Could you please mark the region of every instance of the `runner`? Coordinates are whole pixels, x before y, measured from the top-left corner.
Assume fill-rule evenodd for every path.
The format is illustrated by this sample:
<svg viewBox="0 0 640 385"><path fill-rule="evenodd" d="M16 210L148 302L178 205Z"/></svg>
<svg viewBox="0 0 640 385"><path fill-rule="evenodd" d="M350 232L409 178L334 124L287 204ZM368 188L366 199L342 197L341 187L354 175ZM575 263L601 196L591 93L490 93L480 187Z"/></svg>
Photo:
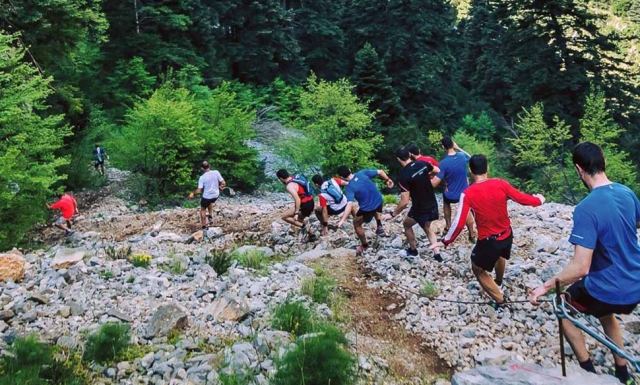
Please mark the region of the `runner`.
<svg viewBox="0 0 640 385"><path fill-rule="evenodd" d="M439 162L433 157L426 155L422 155L421 150L418 145L414 143L407 144L405 147L409 152L412 160L422 161L430 164L435 167L439 167Z"/></svg>
<svg viewBox="0 0 640 385"><path fill-rule="evenodd" d="M530 293L530 301L537 305L537 300L555 287L555 281L559 280L562 286L571 285L567 290L569 302L578 310L598 318L606 335L619 347L624 348L622 331L614 314L630 314L640 301L640 247L636 229L640 227L640 200L628 187L610 181L605 172L605 160L601 148L589 141L576 146L573 152L573 159L578 175L590 192L575 208L573 215L574 225L568 241L575 246L574 256L561 272ZM595 369L586 346L582 332L568 320L563 320L565 334L582 368L595 373ZM628 373L626 360L614 354L615 374L622 384L636 384Z"/></svg>
<svg viewBox="0 0 640 385"><path fill-rule="evenodd" d="M482 155L475 155L470 158L469 165L475 183L470 186L460 195L460 206L450 229L443 241L431 246L432 249L441 246L447 246L453 242L462 230L470 210L475 214L478 233L478 239L471 255L472 269L481 286L493 299L495 309L505 304L505 297L500 288L503 279L506 266L506 260L510 259L513 236L506 203L510 199L523 205L538 206L544 203L544 196L537 194L532 196L519 191L513 187L506 181L501 179L488 177L488 166L486 157ZM495 281L489 273L495 269L496 276Z"/></svg>
<svg viewBox="0 0 640 385"><path fill-rule="evenodd" d="M287 192L291 195L294 201L294 207L288 210L283 214L282 219L286 222L300 228L303 234L306 234L306 228L305 219L313 213L314 209L314 201L311 187L306 178L300 174L292 175L285 169L279 169L276 174L278 178L286 187ZM312 240L314 236L310 234L308 240Z"/></svg>
<svg viewBox="0 0 640 385"><path fill-rule="evenodd" d="M103 176L105 175L105 171L104 164L106 159L108 159L108 156L105 149L99 144L97 144L96 143L94 151L93 149L94 165L95 169Z"/></svg>
<svg viewBox="0 0 640 385"><path fill-rule="evenodd" d="M396 151L396 157L402 168L399 175L398 184L401 190L401 199L391 216L393 218L401 214L411 200L411 208L403 223L405 235L410 246L405 251L407 257L414 257L418 256L417 244L413 228L416 223L425 231L432 246L438 242L435 232L431 228L431 223L439 217L436 197L430 180L431 176L439 172L439 168L425 162L412 160L409 151L405 148L401 148ZM434 259L439 262L443 261L438 248L434 248Z"/></svg>
<svg viewBox="0 0 640 385"><path fill-rule="evenodd" d="M326 236L328 233L328 222L330 216L339 215L343 213L348 203L346 196L342 191L341 187L348 185L345 181L339 178L331 178L325 182L321 175L317 174L311 177L316 189L320 191L319 198L319 205L315 211L316 215L322 226L322 236Z"/></svg>
<svg viewBox="0 0 640 385"><path fill-rule="evenodd" d="M393 182L383 170L369 169L362 170L354 174L351 171L347 166L340 166L338 169L338 175L349 183L345 189L345 193L348 203L337 227L342 227L342 226L354 208L352 203L357 201L359 208L353 220L354 229L361 243L358 247L356 253L361 256L368 247L365 231L363 225L370 222L375 217L377 225L376 235L385 235L381 220L381 214L383 206L383 198L372 178L379 177L384 180L388 188L393 188Z"/></svg>
<svg viewBox="0 0 640 385"><path fill-rule="evenodd" d="M471 156L457 145L450 137L446 136L441 141L443 148L447 151L447 155L440 162L440 173L432 179L433 186L436 187L443 181L447 184L443 194L443 212L446 225L445 234L451 226L451 205L459 203L461 193L468 187L467 168L468 163ZM466 223L469 234L469 240L474 244L476 239L475 225L473 215L468 215Z"/></svg>
<svg viewBox="0 0 640 385"><path fill-rule="evenodd" d="M210 165L207 161L203 161L201 167L203 172L198 181L198 185L197 189L190 193L188 197L189 199L193 199L195 195L202 193L202 196L200 202L200 216L202 229L206 229L213 224L213 207L220 195L220 191L226 187L226 183L218 170L211 170Z"/></svg>
<svg viewBox="0 0 640 385"><path fill-rule="evenodd" d="M63 194L59 200L52 204L46 206L50 209L54 209L60 210L60 214L54 222L55 226L65 231L65 236L69 236L75 232L71 229L72 225L72 219L74 215L78 215L79 213L77 206L77 203L71 191L68 191Z"/></svg>

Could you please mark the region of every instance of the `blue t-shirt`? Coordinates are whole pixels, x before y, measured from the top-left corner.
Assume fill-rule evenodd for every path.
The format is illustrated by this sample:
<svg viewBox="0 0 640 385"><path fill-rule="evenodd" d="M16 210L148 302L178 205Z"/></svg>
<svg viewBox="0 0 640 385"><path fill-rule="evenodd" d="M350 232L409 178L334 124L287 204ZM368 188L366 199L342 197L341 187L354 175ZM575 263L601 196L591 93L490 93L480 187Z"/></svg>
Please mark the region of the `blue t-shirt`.
<svg viewBox="0 0 640 385"><path fill-rule="evenodd" d="M453 200L459 200L462 192L468 187L467 170L467 166L470 158L469 155L463 152L458 152L454 155L448 155L441 160L439 165L440 171L437 176L439 179L446 182L446 188L443 195L448 199Z"/></svg>
<svg viewBox="0 0 640 385"><path fill-rule="evenodd" d="M377 187L371 179L379 175L376 169L366 169L356 172L345 189L345 194L349 202L357 201L359 205L359 209L366 212L376 211L383 203L383 198Z"/></svg>
<svg viewBox="0 0 640 385"><path fill-rule="evenodd" d="M634 192L624 185L613 183L592 190L589 195L576 206L573 216L574 226L569 241L573 244L594 250L589 273L585 278L585 287L590 295L603 302L616 305L640 304L640 248L637 235L637 224L640 220L640 203Z"/></svg>

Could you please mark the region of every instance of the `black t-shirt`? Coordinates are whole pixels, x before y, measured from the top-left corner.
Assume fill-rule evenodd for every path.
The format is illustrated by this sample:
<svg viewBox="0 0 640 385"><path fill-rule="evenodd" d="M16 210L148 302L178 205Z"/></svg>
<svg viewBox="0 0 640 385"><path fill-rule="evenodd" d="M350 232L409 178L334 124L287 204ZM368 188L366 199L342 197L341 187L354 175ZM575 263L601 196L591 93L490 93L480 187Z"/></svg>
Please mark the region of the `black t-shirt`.
<svg viewBox="0 0 640 385"><path fill-rule="evenodd" d="M398 183L402 192L409 192L412 200L412 206L411 210L418 213L425 212L430 212L433 208L437 207L437 202L434 190L431 184L429 173L434 170L431 164L419 161L415 161L408 164L401 169L398 180Z"/></svg>

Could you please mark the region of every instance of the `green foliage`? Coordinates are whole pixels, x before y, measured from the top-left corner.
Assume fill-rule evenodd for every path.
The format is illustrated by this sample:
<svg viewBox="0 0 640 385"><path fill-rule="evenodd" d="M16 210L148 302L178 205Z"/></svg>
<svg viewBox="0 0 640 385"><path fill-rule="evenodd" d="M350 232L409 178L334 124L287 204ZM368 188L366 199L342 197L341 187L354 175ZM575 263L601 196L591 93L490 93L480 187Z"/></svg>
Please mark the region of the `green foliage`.
<svg viewBox="0 0 640 385"><path fill-rule="evenodd" d="M303 302L291 299L287 299L286 301L276 306L271 317L271 326L276 330L286 331L298 336L312 332L316 324L316 316L313 311L306 306Z"/></svg>
<svg viewBox="0 0 640 385"><path fill-rule="evenodd" d="M307 278L302 281L301 288L302 294L309 296L313 301L317 303L330 304L336 294L337 281L322 270L318 270L314 277Z"/></svg>
<svg viewBox="0 0 640 385"><path fill-rule="evenodd" d="M129 347L131 338L129 326L123 323L116 323L112 322L103 324L96 332L88 336L85 346L83 358L86 362L107 363L112 362Z"/></svg>
<svg viewBox="0 0 640 385"><path fill-rule="evenodd" d="M488 140L481 140L465 131L458 131L453 138L459 146L471 155L482 154L486 156L489 162L489 171L492 176L506 178L509 176L507 169L508 159L506 159L504 155L498 152L494 143Z"/></svg>
<svg viewBox="0 0 640 385"><path fill-rule="evenodd" d="M58 156L64 140L70 133L69 129L63 124L61 115L52 115L48 113L47 97L51 95L50 85L52 79L41 76L33 65L26 64L24 49L19 47L15 36L7 35L0 32L0 250L8 249L20 242L31 227L46 218L45 202L54 192L55 186L65 178L59 173L60 168L68 164L68 159Z"/></svg>
<svg viewBox="0 0 640 385"><path fill-rule="evenodd" d="M271 381L271 385L296 385L300 384L315 385L345 385L354 384L356 379L356 361L352 354L345 347L347 341L342 332L331 326L324 326L324 328L316 333L299 338L295 348L286 353L284 357L276 362L276 373Z"/></svg>
<svg viewBox="0 0 640 385"><path fill-rule="evenodd" d="M233 263L233 259L230 253L223 250L212 250L210 254L206 256L206 261L214 270L218 275L222 275L226 273Z"/></svg>
<svg viewBox="0 0 640 385"><path fill-rule="evenodd" d="M464 116L459 130L470 133L479 139L485 141L491 141L495 138L496 130L495 125L486 111L482 111L479 115L473 115L469 114Z"/></svg>
<svg viewBox="0 0 640 385"><path fill-rule="evenodd" d="M420 290L420 295L427 298L432 299L433 299L438 296L440 291L439 290L438 286L433 282L428 280L424 280L421 285Z"/></svg>
<svg viewBox="0 0 640 385"><path fill-rule="evenodd" d="M113 278L114 275L112 271L110 270L104 270L100 273L100 277L105 280L109 280L109 279Z"/></svg>
<svg viewBox="0 0 640 385"><path fill-rule="evenodd" d="M397 195L395 195L385 194L384 196L383 194L383 199L384 205L395 204L399 203L399 199Z"/></svg>
<svg viewBox="0 0 640 385"><path fill-rule="evenodd" d="M271 105L277 108L273 116L283 122L283 123L291 125L295 119L299 107L300 99L300 95L303 90L301 86L288 83L278 76L270 85L267 90L267 98L266 102Z"/></svg>
<svg viewBox="0 0 640 385"><path fill-rule="evenodd" d="M188 268L188 261L184 261L174 255L169 257L169 261L161 267L162 269L176 275L180 275L185 273Z"/></svg>
<svg viewBox="0 0 640 385"><path fill-rule="evenodd" d="M249 268L260 271L269 263L269 258L265 254L265 253L259 250L249 250L240 254L236 252L232 253L232 258L245 268Z"/></svg>
<svg viewBox="0 0 640 385"><path fill-rule="evenodd" d="M135 103L150 96L153 92L153 87L156 82L156 78L147 71L144 61L141 57L134 57L128 60L121 60L117 61L111 75L107 78L105 94L105 101L104 106L117 109L116 116L122 116L124 111L128 108L133 107Z"/></svg>
<svg viewBox="0 0 640 385"><path fill-rule="evenodd" d="M3 355L0 359L0 366L2 370L0 376L0 385L14 385L18 384L39 385L55 384L60 385L84 385L88 379L81 373L74 372L73 362L65 361L57 355L53 347L37 340L36 336L29 336L24 338L17 338L8 348L9 354Z"/></svg>
<svg viewBox="0 0 640 385"><path fill-rule="evenodd" d="M219 380L221 385L248 385L253 384L253 378L256 376L252 373L248 372L237 372L229 373L221 372L219 376Z"/></svg>
<svg viewBox="0 0 640 385"><path fill-rule="evenodd" d="M373 158L377 147L382 143L382 137L369 131L373 116L367 109L366 105L359 102L357 98L353 93L353 86L345 79L334 82L319 80L312 75L308 80L305 90L301 93L299 116L295 123L296 127L305 133L315 144L313 152L322 157L321 168L326 173L334 170L342 164L350 165L355 169L377 165Z"/></svg>
<svg viewBox="0 0 640 385"><path fill-rule="evenodd" d="M129 257L129 260L134 267L141 267L145 268L149 267L152 259L152 256L146 253L135 253Z"/></svg>

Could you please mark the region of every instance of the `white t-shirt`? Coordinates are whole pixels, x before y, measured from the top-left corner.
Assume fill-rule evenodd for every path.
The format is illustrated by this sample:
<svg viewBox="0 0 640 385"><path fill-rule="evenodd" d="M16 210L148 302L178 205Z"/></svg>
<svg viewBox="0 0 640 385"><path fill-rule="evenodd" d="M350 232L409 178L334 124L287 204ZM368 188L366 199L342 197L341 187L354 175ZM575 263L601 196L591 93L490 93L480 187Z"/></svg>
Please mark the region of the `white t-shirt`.
<svg viewBox="0 0 640 385"><path fill-rule="evenodd" d="M321 192L319 196L320 196L320 206L323 207L328 206L331 210L335 211L339 211L347 205L347 198L343 193L341 201L337 202L335 200L330 194ZM321 190L325 190L330 182L332 183L337 190L341 191L340 185L335 178L331 178L331 179L324 182L321 186Z"/></svg>
<svg viewBox="0 0 640 385"><path fill-rule="evenodd" d="M219 188L220 182L223 182L224 180L218 170L210 170L201 175L198 182L198 188L202 190L202 197L205 199L211 199L219 197L220 193Z"/></svg>

